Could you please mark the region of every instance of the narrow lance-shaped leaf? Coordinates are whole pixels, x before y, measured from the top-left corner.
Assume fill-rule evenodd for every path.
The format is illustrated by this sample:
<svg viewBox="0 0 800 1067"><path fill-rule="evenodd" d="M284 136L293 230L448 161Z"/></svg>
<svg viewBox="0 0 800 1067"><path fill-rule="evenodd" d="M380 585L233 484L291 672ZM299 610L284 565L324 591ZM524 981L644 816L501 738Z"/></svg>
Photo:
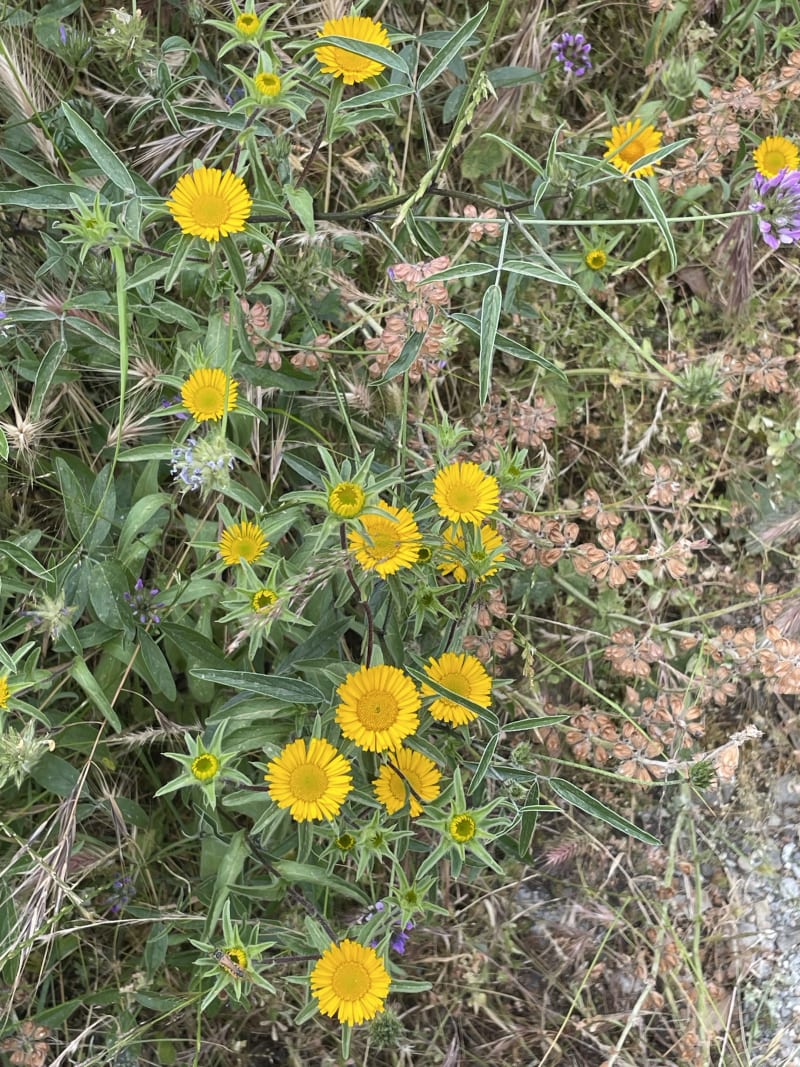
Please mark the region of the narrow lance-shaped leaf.
<svg viewBox="0 0 800 1067"><path fill-rule="evenodd" d="M495 283L487 288L482 301L481 316L479 366L479 396L481 407L485 404L488 398L491 384L493 357L502 304L502 291L499 285Z"/></svg>

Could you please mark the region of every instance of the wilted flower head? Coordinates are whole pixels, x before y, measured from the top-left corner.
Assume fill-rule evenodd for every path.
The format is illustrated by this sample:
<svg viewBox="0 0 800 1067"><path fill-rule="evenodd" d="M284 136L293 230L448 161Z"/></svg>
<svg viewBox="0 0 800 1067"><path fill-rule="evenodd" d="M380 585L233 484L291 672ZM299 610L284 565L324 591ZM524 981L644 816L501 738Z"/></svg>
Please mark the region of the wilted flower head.
<svg viewBox="0 0 800 1067"><path fill-rule="evenodd" d="M758 173L753 179L752 184L755 200L750 203L750 209L759 215L758 222L760 233L764 240L771 249L777 249L782 244L793 244L800 240L800 171L791 171L784 169L770 179Z"/></svg>
<svg viewBox="0 0 800 1067"><path fill-rule="evenodd" d="M589 56L591 46L582 33L572 34L564 32L552 42L551 47L556 61L562 63L565 73L572 73L577 77L581 77L593 68Z"/></svg>
<svg viewBox="0 0 800 1067"><path fill-rule="evenodd" d="M34 722L28 722L21 731L10 728L0 733L0 787L12 780L18 789L46 751L53 751L54 744L52 740L37 737Z"/></svg>
<svg viewBox="0 0 800 1067"><path fill-rule="evenodd" d="M46 634L53 640L57 640L65 626L69 624L77 609L76 607L66 605L63 590L52 597L43 594L40 599L34 602L30 611L21 612L24 615L32 619L35 625L41 632Z"/></svg>
<svg viewBox="0 0 800 1067"><path fill-rule="evenodd" d="M234 467L234 456L229 443L224 435L213 434L203 438L189 437L184 445L172 449L172 470L183 491L201 491L204 497L214 491L224 491L230 484L230 472Z"/></svg>

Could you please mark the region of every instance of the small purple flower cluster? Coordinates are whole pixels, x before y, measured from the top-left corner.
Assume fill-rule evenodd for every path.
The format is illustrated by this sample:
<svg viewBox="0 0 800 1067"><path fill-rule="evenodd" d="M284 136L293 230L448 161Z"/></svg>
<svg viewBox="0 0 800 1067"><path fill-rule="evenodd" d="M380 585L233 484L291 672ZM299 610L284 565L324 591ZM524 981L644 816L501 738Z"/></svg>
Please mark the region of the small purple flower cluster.
<svg viewBox="0 0 800 1067"><path fill-rule="evenodd" d="M758 223L760 232L766 244L773 250L778 249L781 244L793 244L800 241L800 171L791 171L784 169L770 179L758 173L752 180L753 191L757 199L750 203L750 210L759 214Z"/></svg>
<svg viewBox="0 0 800 1067"><path fill-rule="evenodd" d="M156 611L164 606L164 602L154 602L154 597L159 596L160 590L155 587L145 591L143 580L140 576L136 581L133 594L126 592L124 594L125 599L130 606L133 614L137 621L144 626L148 623L157 624L162 620Z"/></svg>
<svg viewBox="0 0 800 1067"><path fill-rule="evenodd" d="M234 469L234 459L225 440L213 438L198 439L190 435L182 447L173 447L171 472L176 475L176 480L182 483L184 492L224 488L229 480L228 472Z"/></svg>
<svg viewBox="0 0 800 1067"><path fill-rule="evenodd" d="M107 898L105 902L112 914L119 914L136 895L136 888L132 879L128 876L124 876L116 879L112 884L112 894Z"/></svg>
<svg viewBox="0 0 800 1067"><path fill-rule="evenodd" d="M577 79L592 70L592 64L589 58L591 47L582 33L572 34L564 32L552 42L551 47L556 61L562 63L565 73L574 74Z"/></svg>
<svg viewBox="0 0 800 1067"><path fill-rule="evenodd" d="M414 923L409 920L402 928L393 933L390 942L390 949L401 955L405 953L407 942L411 932L414 928ZM385 903L379 900L370 911L374 912L381 912L385 910ZM375 948L379 943L377 939L371 942L371 947Z"/></svg>

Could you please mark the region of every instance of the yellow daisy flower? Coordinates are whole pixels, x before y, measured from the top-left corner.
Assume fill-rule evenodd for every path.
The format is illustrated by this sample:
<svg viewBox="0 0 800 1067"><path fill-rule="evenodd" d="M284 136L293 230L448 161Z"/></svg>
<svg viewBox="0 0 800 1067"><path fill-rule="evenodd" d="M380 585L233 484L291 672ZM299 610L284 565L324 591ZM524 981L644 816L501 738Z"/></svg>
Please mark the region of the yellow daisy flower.
<svg viewBox="0 0 800 1067"><path fill-rule="evenodd" d="M328 494L328 506L332 514L343 519L350 519L359 515L365 506L366 500L366 495L362 487L356 483L343 481L338 483L331 488Z"/></svg>
<svg viewBox="0 0 800 1067"><path fill-rule="evenodd" d="M753 153L756 169L763 176L767 178L773 178L782 170L795 171L800 165L800 155L796 146L789 140L781 136L774 136L763 139Z"/></svg>
<svg viewBox="0 0 800 1067"><path fill-rule="evenodd" d="M8 683L8 675L0 675L0 709L6 709L8 706L8 702L10 698L10 689Z"/></svg>
<svg viewBox="0 0 800 1067"><path fill-rule="evenodd" d="M242 179L230 171L223 172L216 168L201 167L190 173L182 176L165 204L183 233L200 237L210 242L217 242L220 238L243 230L251 212L252 200Z"/></svg>
<svg viewBox="0 0 800 1067"><path fill-rule="evenodd" d="M443 534L445 562L438 564L437 569L444 575L452 574L456 581L462 583L467 581L468 575L466 570L461 561L466 550L465 535L460 525L454 525L445 530ZM484 560L489 553L503 546L502 538L492 527L485 525L480 527L480 533ZM480 582L497 573L497 567L491 567L485 572L476 579ZM500 552L495 558L497 562L503 562L506 558L504 554ZM476 557L478 553L472 553L476 563L484 562Z"/></svg>
<svg viewBox="0 0 800 1067"><path fill-rule="evenodd" d="M465 522L477 524L497 509L499 501L499 488L497 480L492 476L484 473L477 464L470 462L455 462L439 471L434 480L433 499L437 506L441 515L454 523Z"/></svg>
<svg viewBox="0 0 800 1067"><path fill-rule="evenodd" d="M252 595L251 602L252 610L258 613L265 613L276 603L278 598L276 592L268 588L261 588Z"/></svg>
<svg viewBox="0 0 800 1067"><path fill-rule="evenodd" d="M380 501L379 507L385 514L380 515L372 514L362 516L361 525L364 532L351 531L348 536L348 545L358 561L365 570L375 570L382 579L402 568L411 567L417 560L422 536L411 512L405 508L399 509Z"/></svg>
<svg viewBox="0 0 800 1067"><path fill-rule="evenodd" d="M449 824L449 832L454 841L460 844L464 844L475 838L477 831L477 824L475 819L468 813L454 815Z"/></svg>
<svg viewBox="0 0 800 1067"><path fill-rule="evenodd" d="M224 530L218 545L219 550L223 560L227 565L239 565L242 559L251 564L257 561L265 551L269 544L261 529L257 524L250 522L244 522L235 524Z"/></svg>
<svg viewBox="0 0 800 1067"><path fill-rule="evenodd" d="M404 738L414 733L419 725L418 711L421 704L420 696L412 680L399 669L391 666L382 665L371 667L363 666L347 678L336 690L341 700L336 712L336 720L344 736L366 751L381 751L398 747Z"/></svg>
<svg viewBox="0 0 800 1067"><path fill-rule="evenodd" d="M346 85L358 84L381 73L386 68L383 64L337 46L323 45L315 50L315 57L321 65L321 73L330 74L335 77L341 77ZM375 21L367 17L350 15L342 18L325 21L322 29L317 35L322 37L335 36L350 38L360 42L390 48L390 42L388 33L379 21Z"/></svg>
<svg viewBox="0 0 800 1067"><path fill-rule="evenodd" d="M388 814L394 814L402 809L408 801L410 815L413 819L425 811L421 802L428 802L437 798L440 793L441 772L431 759L411 749L401 747L389 755L390 762L380 767L379 776L372 782L376 799L385 806Z"/></svg>
<svg viewBox="0 0 800 1067"><path fill-rule="evenodd" d="M235 27L241 36L248 39L257 35L260 27L260 20L258 16L253 13L241 13L237 18L235 22Z"/></svg>
<svg viewBox="0 0 800 1067"><path fill-rule="evenodd" d="M293 819L298 822L320 819L331 820L339 814L342 805L352 788L351 766L349 762L334 746L324 739L313 738L307 743L299 739L285 746L278 757L268 764L265 778L269 785L269 794L280 808L289 808Z"/></svg>
<svg viewBox="0 0 800 1067"><path fill-rule="evenodd" d="M254 88L259 96L267 98L271 98L280 94L282 86L282 82L280 77L273 73L263 72L256 75L253 82Z"/></svg>
<svg viewBox="0 0 800 1067"><path fill-rule="evenodd" d="M638 160L656 150L660 147L663 134L651 125L642 128L641 118L631 122L627 122L620 126L612 126L612 139L605 141L607 148L603 158L609 159L613 166L627 176L632 171L633 177L640 178L648 177L654 174L653 165L648 165L634 169Z"/></svg>
<svg viewBox="0 0 800 1067"><path fill-rule="evenodd" d="M209 781L215 777L220 769L220 760L212 753L204 752L195 757L190 766L191 774L199 781L204 782Z"/></svg>
<svg viewBox="0 0 800 1067"><path fill-rule="evenodd" d="M181 388L181 395L183 403L195 420L199 422L220 420L227 411L236 409L238 394L238 383L230 378L219 368L201 368L192 372Z"/></svg>
<svg viewBox="0 0 800 1067"><path fill-rule="evenodd" d="M607 256L604 250L597 248L587 252L584 258L584 263L590 270L595 271L601 270L605 267L607 260Z"/></svg>
<svg viewBox="0 0 800 1067"><path fill-rule="evenodd" d="M440 685L484 708L489 708L491 701L492 679L476 657L466 654L457 654L448 652L436 659L432 658L425 668L425 673ZM452 700L438 696L429 709L432 716L438 720L447 722L454 726L465 725L478 717L476 713ZM423 696L436 695L434 690L423 684L422 689Z"/></svg>
<svg viewBox="0 0 800 1067"><path fill-rule="evenodd" d="M383 961L375 950L347 939L338 944L334 943L325 951L310 975L310 985L312 994L319 1002L320 1013L329 1016L338 1016L339 1023L356 1025L373 1018L384 1010L384 1004L389 991L391 980Z"/></svg>

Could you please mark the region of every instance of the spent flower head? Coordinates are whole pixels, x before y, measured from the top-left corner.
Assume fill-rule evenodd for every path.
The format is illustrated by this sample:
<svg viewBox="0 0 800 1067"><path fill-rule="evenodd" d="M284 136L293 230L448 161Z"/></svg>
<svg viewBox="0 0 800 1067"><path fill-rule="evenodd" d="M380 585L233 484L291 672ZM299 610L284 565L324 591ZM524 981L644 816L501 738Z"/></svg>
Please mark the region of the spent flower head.
<svg viewBox="0 0 800 1067"><path fill-rule="evenodd" d="M773 250L779 248L781 244L796 244L800 238L800 171L782 170L771 179L757 173L752 182L753 198L750 203L750 209L757 214L759 230L766 244Z"/></svg>
<svg viewBox="0 0 800 1067"><path fill-rule="evenodd" d="M234 468L236 456L230 443L222 433L213 433L201 438L189 437L184 444L173 448L171 469L182 492L199 491L204 500L212 492L225 492L231 485L230 473Z"/></svg>
<svg viewBox="0 0 800 1067"><path fill-rule="evenodd" d="M563 65L564 73L573 74L577 78L583 76L592 69L592 64L589 58L591 47L582 33L572 34L568 32L564 32L551 43L551 48L555 60Z"/></svg>
<svg viewBox="0 0 800 1067"><path fill-rule="evenodd" d="M0 729L0 788L13 781L15 787L19 788L45 753L53 750L55 744L52 740L36 736L36 724L32 721L28 721L20 732L12 728ZM0 709L6 708L8 699L8 687L7 680L4 675L0 680Z"/></svg>

